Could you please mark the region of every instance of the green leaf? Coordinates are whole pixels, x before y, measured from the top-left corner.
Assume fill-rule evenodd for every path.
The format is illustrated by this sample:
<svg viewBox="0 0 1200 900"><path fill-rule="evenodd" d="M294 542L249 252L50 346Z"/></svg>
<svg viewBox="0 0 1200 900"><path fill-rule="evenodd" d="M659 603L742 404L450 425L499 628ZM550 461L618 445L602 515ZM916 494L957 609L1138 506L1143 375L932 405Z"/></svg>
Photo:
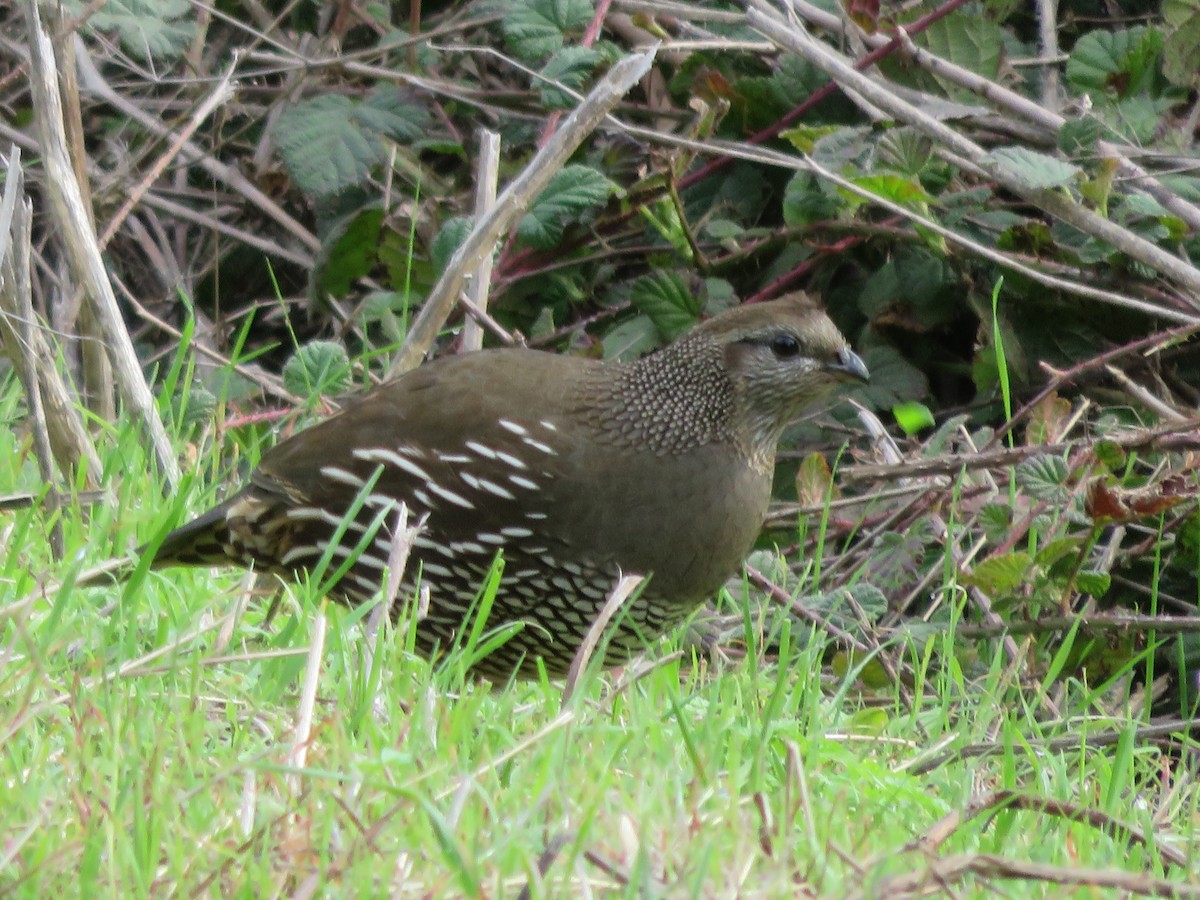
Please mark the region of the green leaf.
<svg viewBox="0 0 1200 900"><path fill-rule="evenodd" d="M1136 96L1148 89L1155 73L1155 65L1163 44L1163 34L1156 29L1140 26L1134 28L1114 31L1094 30L1082 36L1075 44L1067 64L1066 73L1068 82L1081 91L1100 91L1120 97Z"/></svg>
<svg viewBox="0 0 1200 900"><path fill-rule="evenodd" d="M935 420L929 408L923 404L915 401L909 401L896 404L892 409L893 415L897 422L907 435L912 436L924 429L931 427L935 424Z"/></svg>
<svg viewBox="0 0 1200 900"><path fill-rule="evenodd" d="M1094 570L1080 571L1076 576L1076 585L1081 592L1086 593L1097 599L1102 598L1109 590L1111 583L1111 577L1110 573Z"/></svg>
<svg viewBox="0 0 1200 900"><path fill-rule="evenodd" d="M191 4L184 0L108 0L98 6L87 21L87 26L94 31L115 31L124 50L141 60L156 60L162 62L173 62L183 53L194 38L196 30L195 22L190 18ZM85 6L90 9L94 4L86 4L80 0L71 0L63 5L75 16L83 14Z"/></svg>
<svg viewBox="0 0 1200 900"><path fill-rule="evenodd" d="M1179 23L1169 32L1163 45L1163 74L1170 83L1185 88L1192 88L1200 78L1200 11L1195 11L1191 16Z"/></svg>
<svg viewBox="0 0 1200 900"><path fill-rule="evenodd" d="M634 281L630 296L632 305L651 319L664 341L672 341L695 324L700 317L701 303L692 294L683 275L670 270L656 270Z"/></svg>
<svg viewBox="0 0 1200 900"><path fill-rule="evenodd" d="M926 204L932 200L930 196L914 178L887 173L856 177L851 180L854 184L884 199L913 208L924 210ZM845 197L852 202L858 204L867 202L857 195L846 192Z"/></svg>
<svg viewBox="0 0 1200 900"><path fill-rule="evenodd" d="M807 125L801 124L781 132L780 136L791 143L796 149L808 154L812 153L818 140L836 133L840 130L840 126L828 125Z"/></svg>
<svg viewBox="0 0 1200 900"><path fill-rule="evenodd" d="M614 358L628 361L637 358L654 349L660 345L657 327L647 316L639 316L621 323L608 331L602 341L605 359Z"/></svg>
<svg viewBox="0 0 1200 900"><path fill-rule="evenodd" d="M405 143L411 143L428 137L429 115L424 108L410 101L408 93L404 89L391 85L381 85L371 90L362 102L354 110L353 118L367 131Z"/></svg>
<svg viewBox="0 0 1200 900"><path fill-rule="evenodd" d="M385 160L388 140L414 141L427 131L427 115L423 109L405 101L403 91L389 86L371 92L363 103L356 105L347 97L335 94L321 96L297 104L284 112L271 129L285 166L302 191L314 198L330 198L365 181L373 169Z"/></svg>
<svg viewBox="0 0 1200 900"><path fill-rule="evenodd" d="M1038 564L1043 567L1050 568L1060 561L1073 554L1077 555L1082 548L1082 538L1076 536L1059 538L1049 541L1038 550L1036 558Z"/></svg>
<svg viewBox="0 0 1200 900"><path fill-rule="evenodd" d="M290 392L305 397L343 393L350 385L350 361L345 349L341 344L331 341L313 341L297 350L285 365L283 372L284 387Z"/></svg>
<svg viewBox="0 0 1200 900"><path fill-rule="evenodd" d="M1001 543L1009 536L1013 520L1013 511L1010 505L999 503L988 503L981 508L977 519L985 537L990 543Z"/></svg>
<svg viewBox="0 0 1200 900"><path fill-rule="evenodd" d="M1065 186L1074 182L1083 172L1080 168L1050 156L1021 147L1012 146L995 149L988 154L993 161L1026 184L1036 188L1048 188Z"/></svg>
<svg viewBox="0 0 1200 900"><path fill-rule="evenodd" d="M813 223L837 218L844 210L844 206L836 191L827 190L824 184L809 173L800 171L791 178L785 189L782 210L785 224L792 228L798 228Z"/></svg>
<svg viewBox="0 0 1200 900"><path fill-rule="evenodd" d="M1126 466L1128 455L1122 446L1109 438L1103 438L1096 441L1092 449L1097 461L1111 472L1117 472Z"/></svg>
<svg viewBox="0 0 1200 900"><path fill-rule="evenodd" d="M599 52L589 47L577 46L567 46L556 51L540 72L540 77L535 79L534 83L539 92L543 105L548 109L570 109L576 105L576 98L569 93L555 86L555 81L578 92L603 58Z"/></svg>
<svg viewBox="0 0 1200 900"><path fill-rule="evenodd" d="M1006 35L1002 28L988 17L977 15L957 15L944 17L930 24L924 32L914 38L918 43L936 54L989 79L994 79L999 73ZM949 94L968 93L960 89L950 88Z"/></svg>
<svg viewBox="0 0 1200 900"><path fill-rule="evenodd" d="M355 110L349 98L341 95L325 95L298 104L280 115L272 130L285 166L302 191L313 197L330 197L365 180L373 167L381 163L384 157L384 146L375 133L362 129L355 120Z"/></svg>
<svg viewBox="0 0 1200 900"><path fill-rule="evenodd" d="M518 225L517 233L522 240L538 249L549 249L559 242L567 225L584 220L586 215L605 203L610 195L619 193L619 187L595 169L581 165L570 165L555 174Z"/></svg>
<svg viewBox="0 0 1200 900"><path fill-rule="evenodd" d="M1103 134L1103 127L1101 123L1096 117L1089 115L1082 118L1065 120L1059 131L1057 138L1057 144L1059 149L1068 154L1092 153L1097 142Z"/></svg>
<svg viewBox="0 0 1200 900"><path fill-rule="evenodd" d="M890 129L881 138L878 145L878 157L880 165L896 170L899 174L917 177L926 170L932 158L932 141L915 129L907 127Z"/></svg>
<svg viewBox="0 0 1200 900"><path fill-rule="evenodd" d="M1070 497L1066 485L1068 475L1067 463L1060 457L1049 455L1035 457L1020 464L1015 473L1017 484L1034 498L1060 505L1065 504Z"/></svg>
<svg viewBox="0 0 1200 900"><path fill-rule="evenodd" d="M369 273L375 264L384 215L382 208L371 208L351 216L343 217L329 229L314 265L310 279L314 295L322 297L328 294L338 298L346 294L355 280Z"/></svg>
<svg viewBox="0 0 1200 900"><path fill-rule="evenodd" d="M431 248L432 261L435 268L439 272L445 269L453 255L469 234L473 226L473 218L458 216L446 221L433 240Z"/></svg>
<svg viewBox="0 0 1200 900"><path fill-rule="evenodd" d="M965 581L980 588L986 593L992 595L1001 595L1010 593L1033 575L1033 560L1029 553L1018 551L989 558L976 565L974 569L964 577Z"/></svg>
<svg viewBox="0 0 1200 900"><path fill-rule="evenodd" d="M593 8L589 0L512 0L500 24L507 44L516 55L527 61L538 61L554 53L566 43L568 32L582 32L592 18Z"/></svg>

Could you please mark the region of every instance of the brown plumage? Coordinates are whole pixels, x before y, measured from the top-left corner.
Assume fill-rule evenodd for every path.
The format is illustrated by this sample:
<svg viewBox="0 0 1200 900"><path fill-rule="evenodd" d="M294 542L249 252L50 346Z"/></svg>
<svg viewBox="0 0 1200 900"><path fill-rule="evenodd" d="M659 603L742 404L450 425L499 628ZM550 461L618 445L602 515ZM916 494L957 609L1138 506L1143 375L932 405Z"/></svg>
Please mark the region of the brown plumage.
<svg viewBox="0 0 1200 900"><path fill-rule="evenodd" d="M334 559L340 563L365 534L376 533L332 593L353 603L374 596L384 581L398 501L406 503L414 519L427 514L426 527L415 540L402 599L411 598L416 578L429 589L429 615L418 624L418 647L427 655L453 642L498 552L503 554L503 575L487 625L522 622L524 627L478 667L490 676L533 675L540 657L550 675L563 674L620 572L652 576L619 620L606 649L605 664L617 664L687 616L737 571L760 529L769 498L777 442L784 427L841 380L867 378L867 371L829 319L802 295L745 307L712 318L656 354L632 363L601 362L522 349L491 350L439 359L378 388L333 416L284 440L264 455L248 484L219 506L171 533L157 550L154 566L232 563L288 576L315 565L356 497L365 497Z"/></svg>

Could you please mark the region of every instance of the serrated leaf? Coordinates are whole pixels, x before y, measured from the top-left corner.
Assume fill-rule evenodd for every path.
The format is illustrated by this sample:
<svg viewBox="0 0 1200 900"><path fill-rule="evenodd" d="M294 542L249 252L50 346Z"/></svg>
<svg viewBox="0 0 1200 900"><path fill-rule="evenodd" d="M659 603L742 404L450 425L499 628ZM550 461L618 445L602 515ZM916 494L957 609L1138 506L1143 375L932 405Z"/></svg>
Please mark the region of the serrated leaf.
<svg viewBox="0 0 1200 900"><path fill-rule="evenodd" d="M1102 123L1094 116L1088 115L1082 118L1065 120L1057 135L1057 145L1059 149L1069 154L1092 153L1103 132Z"/></svg>
<svg viewBox="0 0 1200 900"><path fill-rule="evenodd" d="M1067 463L1060 457L1047 455L1032 458L1017 466L1015 475L1018 486L1034 498L1056 504L1064 504L1070 496L1065 485L1068 477Z"/></svg>
<svg viewBox="0 0 1200 900"><path fill-rule="evenodd" d="M467 237L473 226L473 220L468 217L457 216L450 219L445 222L434 238L431 245L431 255L433 264L438 271L444 270L447 266L454 253Z"/></svg>
<svg viewBox="0 0 1200 900"><path fill-rule="evenodd" d="M331 341L314 341L299 348L287 362L283 371L284 386L289 392L305 397L337 394L345 391L350 385L350 361L345 349L341 344Z"/></svg>
<svg viewBox="0 0 1200 900"><path fill-rule="evenodd" d="M347 293L354 281L370 272L376 261L384 214L382 208L373 208L342 218L328 230L310 276L311 289L315 297L329 295L340 297Z"/></svg>
<svg viewBox="0 0 1200 900"><path fill-rule="evenodd" d="M980 509L977 519L985 538L992 543L1001 543L1009 536L1013 520L1013 511L1009 505L998 503L987 503Z"/></svg>
<svg viewBox="0 0 1200 900"><path fill-rule="evenodd" d="M1112 31L1097 29L1084 35L1075 43L1066 68L1067 81L1080 90L1110 92L1119 97L1134 96L1145 90L1154 72L1154 66L1163 43L1162 33L1155 29L1140 26L1135 28Z"/></svg>
<svg viewBox="0 0 1200 900"><path fill-rule="evenodd" d="M1111 585L1111 575L1106 572L1091 570L1080 571L1076 576L1076 585L1081 592L1088 594L1096 599L1101 599L1108 591Z"/></svg>
<svg viewBox="0 0 1200 900"><path fill-rule="evenodd" d="M330 197L365 180L373 167L384 159L384 145L376 133L362 128L356 119L355 109L350 99L340 95L325 95L298 104L280 115L272 130L283 161L293 179L304 193L317 197Z"/></svg>
<svg viewBox="0 0 1200 900"><path fill-rule="evenodd" d="M926 205L932 198L914 178L888 173L882 173L853 178L852 182L863 189L884 199L913 208L924 210ZM845 192L844 197L852 203L859 204L867 202L858 195Z"/></svg>
<svg viewBox="0 0 1200 900"><path fill-rule="evenodd" d="M907 127L890 129L880 139L877 150L879 163L900 173L914 178L920 175L927 167L932 157L932 141L915 129Z"/></svg>
<svg viewBox="0 0 1200 900"><path fill-rule="evenodd" d="M873 543L862 574L871 583L894 595L899 594L911 588L921 576L930 549L941 543L927 519L921 519L903 533L889 532L883 534Z"/></svg>
<svg viewBox="0 0 1200 900"><path fill-rule="evenodd" d="M534 83L538 90L543 104L548 109L572 109L577 101L573 95L555 86L557 82L578 92L603 58L599 52L589 47L574 45L563 47L556 51L542 68Z"/></svg>
<svg viewBox="0 0 1200 900"><path fill-rule="evenodd" d="M1000 63L1006 38L1003 29L988 16L959 16L944 17L932 23L919 35L915 35L914 39L932 52L989 79L993 79L1000 73ZM964 90L951 88L951 94L967 94Z"/></svg>
<svg viewBox="0 0 1200 900"><path fill-rule="evenodd" d="M1189 88L1200 82L1200 11L1198 11L1176 26L1168 34L1164 43L1162 57L1162 71L1167 80L1180 87Z"/></svg>
<svg viewBox="0 0 1200 900"><path fill-rule="evenodd" d="M570 165L555 174L545 189L532 204L529 211L520 221L517 232L521 239L538 249L549 249L560 241L567 224L584 220L586 216L605 203L610 195L619 193L619 187L595 169L581 165Z"/></svg>
<svg viewBox="0 0 1200 900"><path fill-rule="evenodd" d="M1009 594L1033 575L1033 560L1028 552L1016 551L989 558L976 565L972 571L964 577L964 581L978 587L990 596Z"/></svg>
<svg viewBox="0 0 1200 900"><path fill-rule="evenodd" d="M423 107L410 101L407 92L397 86L383 85L371 90L363 101L354 110L353 117L364 129L395 140L409 143L417 141L427 136L429 125L429 115Z"/></svg>
<svg viewBox="0 0 1200 900"><path fill-rule="evenodd" d="M1036 152L1023 147L1013 147L996 148L988 154L990 159L1029 186L1037 188L1061 187L1072 183L1083 172L1079 167L1047 155Z"/></svg>
<svg viewBox="0 0 1200 900"><path fill-rule="evenodd" d="M701 310L701 303L692 294L683 275L670 270L656 270L636 280L631 287L630 299L633 306L651 319L664 341L672 341L697 323Z"/></svg>
<svg viewBox="0 0 1200 900"><path fill-rule="evenodd" d="M511 0L501 24L507 45L518 56L527 61L537 61L545 58L563 46L569 32L581 31L589 24L594 10L588 0Z"/></svg>
<svg viewBox="0 0 1200 900"><path fill-rule="evenodd" d="M123 49L139 59L172 62L181 55L195 37L196 25L189 17L191 6L186 0L108 0L93 11L90 4L72 0L64 5L74 15L82 14L86 5L91 13L86 26L97 31L116 31Z"/></svg>
<svg viewBox="0 0 1200 900"><path fill-rule="evenodd" d="M785 224L792 228L799 228L809 224L835 218L843 211L843 206L836 192L826 190L824 184L807 172L800 171L795 173L786 186L782 209Z"/></svg>

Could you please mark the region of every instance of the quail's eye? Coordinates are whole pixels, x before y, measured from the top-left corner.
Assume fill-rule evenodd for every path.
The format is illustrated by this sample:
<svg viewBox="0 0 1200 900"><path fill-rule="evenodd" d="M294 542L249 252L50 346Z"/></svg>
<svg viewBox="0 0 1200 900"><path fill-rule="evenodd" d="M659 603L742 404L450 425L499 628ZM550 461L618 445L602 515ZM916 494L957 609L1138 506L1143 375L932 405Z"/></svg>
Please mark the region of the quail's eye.
<svg viewBox="0 0 1200 900"><path fill-rule="evenodd" d="M794 336L786 334L782 334L772 338L770 342L770 348L776 357L780 359L787 359L796 357L801 352L800 343Z"/></svg>

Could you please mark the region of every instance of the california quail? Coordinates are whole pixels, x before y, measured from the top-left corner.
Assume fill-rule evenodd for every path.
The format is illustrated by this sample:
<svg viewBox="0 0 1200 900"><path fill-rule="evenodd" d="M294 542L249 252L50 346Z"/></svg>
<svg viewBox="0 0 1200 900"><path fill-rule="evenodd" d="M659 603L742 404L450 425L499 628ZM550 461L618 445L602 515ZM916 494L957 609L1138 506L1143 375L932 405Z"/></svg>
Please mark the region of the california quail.
<svg viewBox="0 0 1200 900"><path fill-rule="evenodd" d="M494 677L535 675L539 657L550 676L563 675L619 573L649 574L648 582L614 625L604 664L617 665L688 615L735 573L757 537L767 508L778 440L784 427L841 380L868 378L868 371L827 316L800 293L772 302L740 307L705 322L663 350L632 363L604 362L522 349L497 349L441 358L379 387L326 420L286 439L264 454L248 484L220 505L169 534L157 550L153 566L236 564L286 576L308 569L320 559L357 497L361 505L332 556L336 567L374 526L377 531L331 592L353 603L375 596L385 578L398 500L428 522L413 544L403 598L412 597L416 578L429 590L428 614L417 626L417 647L429 656L452 644L498 554L503 556L503 572L487 625L525 624L476 668Z"/></svg>

